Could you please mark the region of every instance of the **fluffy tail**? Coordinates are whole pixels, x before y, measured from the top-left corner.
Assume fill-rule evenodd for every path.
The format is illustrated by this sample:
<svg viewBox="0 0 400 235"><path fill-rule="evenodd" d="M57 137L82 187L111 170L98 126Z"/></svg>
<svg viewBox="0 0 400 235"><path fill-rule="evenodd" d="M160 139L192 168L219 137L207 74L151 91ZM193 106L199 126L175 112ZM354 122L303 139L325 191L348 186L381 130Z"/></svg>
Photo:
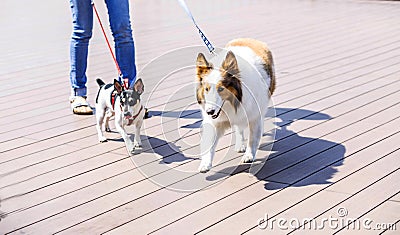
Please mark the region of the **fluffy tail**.
<svg viewBox="0 0 400 235"><path fill-rule="evenodd" d="M104 81L99 78L96 79L97 84L101 87L105 85Z"/></svg>

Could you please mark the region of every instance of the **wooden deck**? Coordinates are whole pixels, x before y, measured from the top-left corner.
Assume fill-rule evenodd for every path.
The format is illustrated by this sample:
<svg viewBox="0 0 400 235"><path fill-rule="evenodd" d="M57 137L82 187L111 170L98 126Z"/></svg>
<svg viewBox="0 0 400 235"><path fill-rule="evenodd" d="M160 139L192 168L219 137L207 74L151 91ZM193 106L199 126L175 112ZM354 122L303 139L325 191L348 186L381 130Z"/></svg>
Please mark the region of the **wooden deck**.
<svg viewBox="0 0 400 235"><path fill-rule="evenodd" d="M138 68L145 83L144 99L153 116L144 123L142 134L144 149L130 159L118 134L108 132L109 142L100 145L97 140L94 116L74 116L69 109L69 39L71 31L71 19L68 1L47 0L42 2L2 0L0 26L0 188L0 234L48 234L53 233L76 234L194 234L251 234L280 233L399 234L400 224L400 1L321 1L239 0L187 1L200 26L215 46L223 47L226 42L236 37L253 37L267 42L274 55L277 75L277 89L274 95L276 134L272 144L267 133L263 138L256 165L238 165L240 155L231 152L231 135L226 135L220 142L212 171L206 174L197 174L200 115L193 92L193 67L172 73L171 69L194 65L196 52L204 47L193 26L177 2L166 0L131 1ZM96 77L111 81L117 74L96 22L91 43L88 76L89 101L93 105L97 90ZM107 19L104 4L100 0L97 5L105 23ZM326 221L334 219L331 225Z"/></svg>

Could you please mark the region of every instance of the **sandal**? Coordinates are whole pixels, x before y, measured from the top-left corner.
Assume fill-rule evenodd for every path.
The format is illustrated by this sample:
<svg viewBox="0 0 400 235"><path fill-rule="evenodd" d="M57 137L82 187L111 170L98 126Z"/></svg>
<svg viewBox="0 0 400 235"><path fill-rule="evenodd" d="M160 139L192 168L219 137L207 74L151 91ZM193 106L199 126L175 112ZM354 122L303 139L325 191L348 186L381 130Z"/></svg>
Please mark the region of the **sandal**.
<svg viewBox="0 0 400 235"><path fill-rule="evenodd" d="M70 101L71 103L71 107L74 114L81 115L92 115L93 113L93 111L88 102L87 102L85 97L80 96L76 96Z"/></svg>

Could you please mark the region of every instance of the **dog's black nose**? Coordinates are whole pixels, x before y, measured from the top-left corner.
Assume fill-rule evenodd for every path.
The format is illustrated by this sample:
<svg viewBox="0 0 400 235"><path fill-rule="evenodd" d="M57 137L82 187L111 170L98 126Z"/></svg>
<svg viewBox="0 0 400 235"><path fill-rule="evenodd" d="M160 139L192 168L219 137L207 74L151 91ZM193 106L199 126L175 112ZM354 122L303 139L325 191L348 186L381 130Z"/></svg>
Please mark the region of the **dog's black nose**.
<svg viewBox="0 0 400 235"><path fill-rule="evenodd" d="M215 110L213 109L209 109L211 110L207 110L207 114L209 115L213 115L215 112Z"/></svg>

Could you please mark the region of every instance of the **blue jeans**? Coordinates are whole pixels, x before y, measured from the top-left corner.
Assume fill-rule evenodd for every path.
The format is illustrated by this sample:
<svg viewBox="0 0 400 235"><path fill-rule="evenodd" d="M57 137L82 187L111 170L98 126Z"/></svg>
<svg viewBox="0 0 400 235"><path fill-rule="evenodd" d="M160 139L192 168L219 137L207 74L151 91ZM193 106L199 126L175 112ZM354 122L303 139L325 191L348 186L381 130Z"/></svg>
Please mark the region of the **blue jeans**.
<svg viewBox="0 0 400 235"><path fill-rule="evenodd" d="M70 46L70 60L71 64L70 79L72 89L71 96L87 96L87 91L86 85L87 79L86 75L89 41L92 37L93 19L93 11L91 3L91 0L70 0L70 4L72 12L73 26L73 31ZM130 19L129 8L129 0L105 0L108 11L110 26L114 40L115 46L115 55L122 73L122 77L128 79L130 85L136 78L135 51Z"/></svg>

